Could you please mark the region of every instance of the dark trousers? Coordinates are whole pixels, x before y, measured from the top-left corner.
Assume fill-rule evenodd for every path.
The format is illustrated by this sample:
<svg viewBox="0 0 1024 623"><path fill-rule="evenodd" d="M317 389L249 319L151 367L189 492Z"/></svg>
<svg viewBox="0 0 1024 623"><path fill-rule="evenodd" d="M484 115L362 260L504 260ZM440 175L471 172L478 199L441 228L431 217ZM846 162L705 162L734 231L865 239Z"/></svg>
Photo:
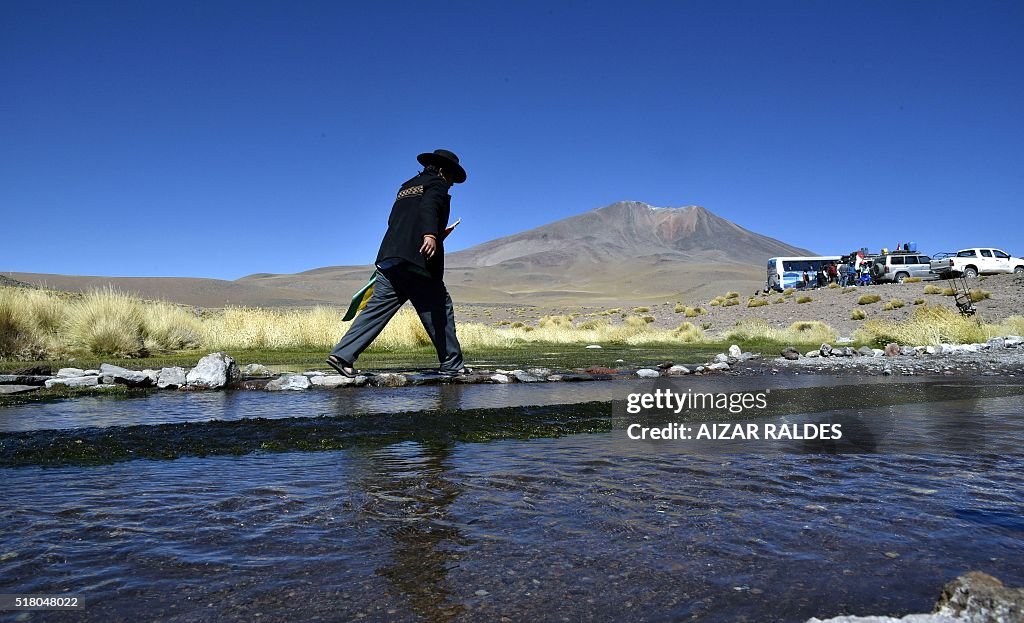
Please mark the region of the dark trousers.
<svg viewBox="0 0 1024 623"><path fill-rule="evenodd" d="M373 293L366 307L356 318L344 336L331 353L351 365L381 332L406 301L411 301L437 352L442 372L455 372L463 369L463 357L456 333L452 300L442 280L419 275L399 266L378 271Z"/></svg>

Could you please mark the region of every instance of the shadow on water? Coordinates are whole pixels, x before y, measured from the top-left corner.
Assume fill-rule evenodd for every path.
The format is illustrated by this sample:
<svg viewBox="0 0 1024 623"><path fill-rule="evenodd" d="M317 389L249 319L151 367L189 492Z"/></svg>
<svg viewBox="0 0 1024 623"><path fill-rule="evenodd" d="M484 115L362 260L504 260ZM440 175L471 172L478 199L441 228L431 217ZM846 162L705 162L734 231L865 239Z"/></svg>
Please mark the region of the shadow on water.
<svg viewBox="0 0 1024 623"><path fill-rule="evenodd" d="M458 564L458 549L471 545L470 541L460 532L458 520L451 516L450 508L463 490L462 486L450 478L453 445L405 442L359 454L367 469L356 478L355 486L368 493L371 501L360 510L370 520L381 524L380 534L388 541L389 559L374 570L377 575L388 580L395 598L407 601L409 610L427 621L451 621L466 610L454 597L457 591L451 584L450 573Z"/></svg>

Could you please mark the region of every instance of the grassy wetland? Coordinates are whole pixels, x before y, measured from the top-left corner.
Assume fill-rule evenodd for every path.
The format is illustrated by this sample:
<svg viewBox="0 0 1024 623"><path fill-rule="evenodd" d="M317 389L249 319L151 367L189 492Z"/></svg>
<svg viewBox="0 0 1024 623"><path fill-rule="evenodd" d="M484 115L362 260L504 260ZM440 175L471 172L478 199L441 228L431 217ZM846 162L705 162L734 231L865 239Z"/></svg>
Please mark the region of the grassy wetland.
<svg viewBox="0 0 1024 623"><path fill-rule="evenodd" d="M970 343L996 336L1024 334L1024 316L1007 315L993 323L960 316L936 286L913 284L915 292L904 295L915 303L907 307L901 298L878 295L881 290L851 295L849 289L819 289L811 296L776 295L743 297L731 291L706 301L680 301L619 308L503 309L464 307L457 312L459 336L471 365L493 366L606 367L648 365L668 360L680 362L700 361L734 343L746 350L774 354L787 345L812 348L844 338L873 347L892 341L905 344ZM40 364L88 369L105 362L138 369L192 364L205 353L219 350L228 352L241 364L256 362L280 369L323 368L324 355L348 329L340 309L326 306L292 309L254 307L196 308L163 301L153 301L110 288L74 293L24 287L0 287L0 372L11 372ZM409 307L402 310L360 360L360 367L375 369L430 367L436 364L435 354L415 312ZM976 299L987 304L1008 298L979 290ZM919 290L925 297L913 300ZM602 349L585 349L596 343Z"/></svg>

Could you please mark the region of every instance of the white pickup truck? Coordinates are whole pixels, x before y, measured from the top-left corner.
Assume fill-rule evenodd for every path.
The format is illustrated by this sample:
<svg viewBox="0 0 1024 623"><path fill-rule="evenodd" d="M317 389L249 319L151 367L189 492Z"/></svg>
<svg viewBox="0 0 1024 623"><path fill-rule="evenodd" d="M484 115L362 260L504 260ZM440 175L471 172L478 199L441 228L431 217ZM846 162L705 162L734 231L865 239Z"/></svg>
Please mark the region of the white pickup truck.
<svg viewBox="0 0 1024 623"><path fill-rule="evenodd" d="M1014 257L1001 250L993 248L967 248L954 253L939 253L930 262L930 272L938 274L942 278L946 278L963 276L973 278L981 274L1017 273L1024 273L1024 259Z"/></svg>

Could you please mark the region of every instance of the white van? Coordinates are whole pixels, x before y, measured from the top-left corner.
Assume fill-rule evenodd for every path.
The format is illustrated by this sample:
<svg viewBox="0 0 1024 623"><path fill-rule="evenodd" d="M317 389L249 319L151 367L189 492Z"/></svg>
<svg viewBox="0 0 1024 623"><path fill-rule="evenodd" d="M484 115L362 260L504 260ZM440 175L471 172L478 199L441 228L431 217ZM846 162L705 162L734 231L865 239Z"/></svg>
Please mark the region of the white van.
<svg viewBox="0 0 1024 623"><path fill-rule="evenodd" d="M793 257L777 257L769 258L767 268L766 291L773 290L780 292L787 288L803 287L803 274L805 270L811 278L811 284L815 283L816 275L819 269L832 263L839 264L842 256L795 256Z"/></svg>

